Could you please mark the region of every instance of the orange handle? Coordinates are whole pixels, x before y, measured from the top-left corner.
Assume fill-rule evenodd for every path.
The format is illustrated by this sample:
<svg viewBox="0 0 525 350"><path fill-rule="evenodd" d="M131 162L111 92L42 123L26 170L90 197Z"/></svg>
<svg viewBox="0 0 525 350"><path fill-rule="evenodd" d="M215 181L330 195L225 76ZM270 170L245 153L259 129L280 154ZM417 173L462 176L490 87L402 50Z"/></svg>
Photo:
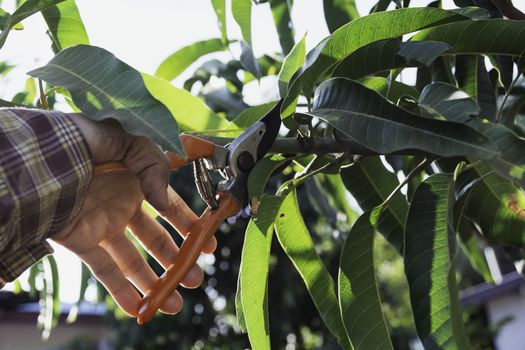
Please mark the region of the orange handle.
<svg viewBox="0 0 525 350"><path fill-rule="evenodd" d="M239 202L231 195L227 193L219 193L219 207L213 210L208 207L200 217L191 227L188 234L179 251L172 263L162 276L158 279L153 288L144 297L140 304L137 320L137 323L141 325L151 320L159 308L163 303L173 292L190 269L196 262L204 245L215 232L223 221L226 218L238 212L241 207Z"/></svg>
<svg viewBox="0 0 525 350"><path fill-rule="evenodd" d="M187 163L202 158L212 158L215 152L215 144L204 139L192 135L182 134L180 138L184 150L187 156L187 159L182 158L176 154L169 151L165 153L170 161L170 166L173 171L181 167ZM94 176L98 176L106 174L126 173L128 170L122 162L106 162L94 165Z"/></svg>

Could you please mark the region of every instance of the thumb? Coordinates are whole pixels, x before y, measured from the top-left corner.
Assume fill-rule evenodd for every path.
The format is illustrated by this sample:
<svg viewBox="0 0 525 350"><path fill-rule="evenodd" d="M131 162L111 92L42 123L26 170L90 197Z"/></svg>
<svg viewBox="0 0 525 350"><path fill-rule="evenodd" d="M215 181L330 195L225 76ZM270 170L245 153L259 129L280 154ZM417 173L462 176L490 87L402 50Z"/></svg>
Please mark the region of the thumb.
<svg viewBox="0 0 525 350"><path fill-rule="evenodd" d="M168 186L169 164L169 160L159 147L159 146L147 138L129 135L131 139L123 158L123 163L140 181L141 189L147 201L159 211L167 210L169 205L167 192Z"/></svg>

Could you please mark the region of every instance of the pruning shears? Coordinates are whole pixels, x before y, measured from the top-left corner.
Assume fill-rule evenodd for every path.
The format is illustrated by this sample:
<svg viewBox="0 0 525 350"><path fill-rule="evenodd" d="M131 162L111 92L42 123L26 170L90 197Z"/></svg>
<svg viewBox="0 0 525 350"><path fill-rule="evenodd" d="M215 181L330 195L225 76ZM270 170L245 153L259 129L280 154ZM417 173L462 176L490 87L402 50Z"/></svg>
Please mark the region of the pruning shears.
<svg viewBox="0 0 525 350"><path fill-rule="evenodd" d="M280 113L280 102L275 107L226 146L222 146L197 136L186 134L180 135L180 139L187 156L186 160L173 152L165 152L171 164L171 170L176 170L193 161L196 186L199 193L208 206L197 220L191 227L178 253L166 271L157 281L152 289L146 293L140 305L137 320L140 325L151 320L166 298L176 289L183 278L196 262L205 244L226 218L239 212L247 198L247 183L248 175L255 165L268 151L275 141L281 124ZM95 166L94 175L128 172L127 168L120 162L106 162ZM217 171L224 179L217 184L212 184L209 171Z"/></svg>

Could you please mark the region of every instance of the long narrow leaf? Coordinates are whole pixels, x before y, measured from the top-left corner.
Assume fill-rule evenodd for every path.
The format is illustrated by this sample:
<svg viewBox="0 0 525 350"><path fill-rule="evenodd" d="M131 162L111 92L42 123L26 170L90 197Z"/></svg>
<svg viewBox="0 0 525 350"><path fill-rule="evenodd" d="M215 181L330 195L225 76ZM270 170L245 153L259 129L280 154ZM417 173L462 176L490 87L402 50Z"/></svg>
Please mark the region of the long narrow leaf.
<svg viewBox="0 0 525 350"><path fill-rule="evenodd" d="M386 12L377 13L354 20L335 31L319 48L313 49L320 51L313 62L306 64L302 72L290 85L288 95L283 105L282 111L286 111L285 118L293 113L288 108L302 91L305 96L310 97L314 86L318 79L338 63L359 48L365 45L378 40L396 37L426 28L464 19L465 17L456 13L434 8L409 8Z"/></svg>
<svg viewBox="0 0 525 350"><path fill-rule="evenodd" d="M179 154L184 154L179 138L179 129L177 123L167 108L150 94L145 85L141 74L106 50L95 46L79 45L63 50L58 54L46 65L27 73L30 75L48 82L56 86L62 86L68 89L77 107L89 117L96 120L111 118L117 119L128 132L135 134L149 137L165 148Z"/></svg>
<svg viewBox="0 0 525 350"><path fill-rule="evenodd" d="M282 247L294 265L304 281L309 292L324 322L329 330L333 334L344 349L352 348L346 334L338 309L337 295L336 295L334 283L316 252L311 238L303 220L298 206L295 187L285 197L279 209L275 224L276 234Z"/></svg>
<svg viewBox="0 0 525 350"><path fill-rule="evenodd" d="M281 202L281 198L275 197L264 197L260 212L250 221L246 230L244 243L242 253L239 282L240 296L243 314L236 316L244 320L252 348L256 350L270 349L270 339L268 317L268 275L270 251L274 228L274 221Z"/></svg>
<svg viewBox="0 0 525 350"><path fill-rule="evenodd" d="M291 17L291 8L293 1L289 0L269 0L270 5L279 38L279 40L283 53L286 55L291 51L295 43L294 36L294 29Z"/></svg>
<svg viewBox="0 0 525 350"><path fill-rule="evenodd" d="M68 0L58 4L47 8L42 11L43 16L49 29L49 33L53 41L54 47L57 52L69 47L80 44L89 44L89 39L78 9L75 0Z"/></svg>
<svg viewBox="0 0 525 350"><path fill-rule="evenodd" d="M162 62L156 70L155 75L170 81L174 79L182 73L187 68L201 57L212 52L222 51L227 49L227 45L220 39L208 39L210 40L199 41L180 49L171 55Z"/></svg>
<svg viewBox="0 0 525 350"><path fill-rule="evenodd" d="M402 109L393 104L374 91L366 88L357 82L342 78L335 78L324 82L317 88L311 114L324 120L331 124L340 131L368 148L381 154L386 154L403 150L420 150L445 157L456 156L467 156L479 159L492 159L497 155L497 148L489 139L478 132L462 124L451 122L421 118Z"/></svg>
<svg viewBox="0 0 525 350"><path fill-rule="evenodd" d="M370 211L375 207L384 202L399 183L395 175L387 171L380 161L379 157L366 157L341 170L341 177L346 187L354 197L363 211ZM404 233L404 227L408 205L406 200L398 191L390 200L389 205L381 211L381 217L378 221L376 229L395 247L398 252L402 253L403 249Z"/></svg>
<svg viewBox="0 0 525 350"><path fill-rule="evenodd" d="M346 240L341 254L339 276L339 297L340 307L345 328L356 350L381 349L393 349L386 323L382 312L377 280L375 275L373 253L375 227L380 216L379 209L372 212L365 212L353 226Z"/></svg>
<svg viewBox="0 0 525 350"><path fill-rule="evenodd" d="M451 223L449 217L451 213L450 209L453 204L452 180L449 176L438 174L430 177L418 186L412 200L407 216L405 236L405 271L409 284L411 304L418 334L425 348L430 349L469 349L468 341L464 329L455 276L454 262L455 250L455 236L451 229Z"/></svg>

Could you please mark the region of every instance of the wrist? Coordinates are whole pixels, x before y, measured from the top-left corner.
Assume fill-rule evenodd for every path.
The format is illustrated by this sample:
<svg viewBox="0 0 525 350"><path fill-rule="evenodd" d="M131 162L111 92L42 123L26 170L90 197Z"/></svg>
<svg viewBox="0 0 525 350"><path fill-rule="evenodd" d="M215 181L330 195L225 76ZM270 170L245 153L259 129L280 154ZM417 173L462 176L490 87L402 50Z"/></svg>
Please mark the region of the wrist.
<svg viewBox="0 0 525 350"><path fill-rule="evenodd" d="M70 118L76 126L85 140L91 153L92 160L94 164L114 160L118 160L122 159L125 153L127 140L126 134L118 122L105 121L99 122L92 120L80 113L68 113Z"/></svg>

